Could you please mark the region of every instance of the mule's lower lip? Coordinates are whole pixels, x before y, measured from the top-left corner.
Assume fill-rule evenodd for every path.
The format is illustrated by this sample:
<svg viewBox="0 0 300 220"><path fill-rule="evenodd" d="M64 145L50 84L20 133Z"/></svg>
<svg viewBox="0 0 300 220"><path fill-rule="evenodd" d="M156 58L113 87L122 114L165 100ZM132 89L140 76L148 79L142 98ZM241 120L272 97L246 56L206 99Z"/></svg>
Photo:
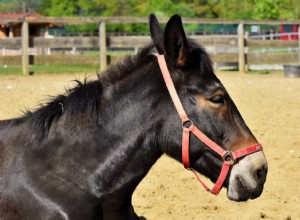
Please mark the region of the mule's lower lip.
<svg viewBox="0 0 300 220"><path fill-rule="evenodd" d="M239 195L239 201L246 201L250 199L254 199L260 196L262 191L263 190L258 190L254 192L253 193L248 190L246 186L243 182L241 178L237 177L236 181L237 181L238 186L240 190Z"/></svg>
<svg viewBox="0 0 300 220"><path fill-rule="evenodd" d="M230 200L238 202L243 202L249 200L251 197L249 192L246 188L242 181L238 176L235 180L233 184L234 185L233 188L229 186L227 194L227 196Z"/></svg>
<svg viewBox="0 0 300 220"><path fill-rule="evenodd" d="M251 198L251 194L248 191L243 183L240 178L238 178L236 179L238 186L238 188L242 191L239 194L239 201L246 201Z"/></svg>

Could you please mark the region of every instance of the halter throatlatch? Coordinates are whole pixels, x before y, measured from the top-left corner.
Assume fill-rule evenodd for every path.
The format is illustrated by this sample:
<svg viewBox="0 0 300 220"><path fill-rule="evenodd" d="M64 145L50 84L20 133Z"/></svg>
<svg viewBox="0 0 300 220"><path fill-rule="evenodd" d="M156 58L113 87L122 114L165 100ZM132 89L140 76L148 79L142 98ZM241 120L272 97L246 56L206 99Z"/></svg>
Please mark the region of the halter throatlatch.
<svg viewBox="0 0 300 220"><path fill-rule="evenodd" d="M209 138L202 132L198 129L188 117L183 107L175 88L171 77L168 69L166 63L164 55L158 55L157 57L160 68L165 82L170 95L178 113L182 121L182 126L183 130L182 137L182 162L185 168L193 172L198 180L203 186L206 190L214 194L218 194L220 191L227 176L229 172L230 167L235 164L236 160L237 159L253 153L262 150L262 145L258 143L254 145L232 152L230 150L226 150L221 147ZM192 133L201 141L208 147L218 154L224 160L220 174L213 188L211 189L202 181L194 169L190 167L189 152L189 147L190 133Z"/></svg>

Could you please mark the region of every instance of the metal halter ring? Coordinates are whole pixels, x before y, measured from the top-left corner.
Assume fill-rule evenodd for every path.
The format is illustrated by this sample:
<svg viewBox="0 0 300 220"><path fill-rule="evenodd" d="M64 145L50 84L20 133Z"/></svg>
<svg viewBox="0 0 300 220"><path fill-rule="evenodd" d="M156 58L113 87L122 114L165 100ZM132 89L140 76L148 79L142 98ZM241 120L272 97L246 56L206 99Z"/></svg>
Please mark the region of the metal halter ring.
<svg viewBox="0 0 300 220"><path fill-rule="evenodd" d="M187 129L191 128L192 125L193 127L193 121L189 119L187 119L187 120L182 122L182 127Z"/></svg>
<svg viewBox="0 0 300 220"><path fill-rule="evenodd" d="M235 160L233 156L231 151L228 150L225 155L222 156L223 160L229 162L230 162L230 163L232 166L235 162Z"/></svg>

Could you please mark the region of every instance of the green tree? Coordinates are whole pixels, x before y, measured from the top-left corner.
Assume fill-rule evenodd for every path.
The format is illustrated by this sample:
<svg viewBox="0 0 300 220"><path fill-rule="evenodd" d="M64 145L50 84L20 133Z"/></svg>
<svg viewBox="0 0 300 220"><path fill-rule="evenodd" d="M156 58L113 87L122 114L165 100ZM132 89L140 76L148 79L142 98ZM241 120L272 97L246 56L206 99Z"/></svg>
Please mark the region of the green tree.
<svg viewBox="0 0 300 220"><path fill-rule="evenodd" d="M193 9L183 2L179 2L176 4L171 0L142 0L144 1L136 0L87 0L43 0L42 10L44 14L52 16L140 16L147 16L151 13L156 13L160 17L168 17L176 13L180 14L184 17L194 17L195 15ZM135 24L129 24L125 25L117 24L110 24L107 28L111 31L136 32L144 32L148 31L147 25ZM84 26L69 26L68 29L86 31L97 31L97 25L86 25Z"/></svg>
<svg viewBox="0 0 300 220"><path fill-rule="evenodd" d="M226 19L251 19L253 16L254 5L252 1L253 0L220 0L215 10L218 15L219 18Z"/></svg>
<svg viewBox="0 0 300 220"><path fill-rule="evenodd" d="M42 0L0 0L0 9L1 13L14 13L16 12L21 13L19 12L27 13L31 13L38 12Z"/></svg>
<svg viewBox="0 0 300 220"><path fill-rule="evenodd" d="M253 18L258 19L273 19L271 20L282 18L290 18L292 15L292 13L288 13L288 15L280 12L286 12L291 10L286 10L288 6L290 6L292 2L292 0L253 0L254 5L255 3L254 13L255 11Z"/></svg>
<svg viewBox="0 0 300 220"><path fill-rule="evenodd" d="M145 1L138 1L140 2L137 7L137 15L142 16L147 16L151 13L155 13L158 17L168 17L174 14L179 14L184 17L192 17L196 16L192 8L187 4L183 2L179 2L175 4L174 1L170 0L149 0Z"/></svg>
<svg viewBox="0 0 300 220"><path fill-rule="evenodd" d="M19 7L17 3L11 2L8 3L4 2L0 2L0 9L1 13L9 13L18 11Z"/></svg>
<svg viewBox="0 0 300 220"><path fill-rule="evenodd" d="M85 0L78 0L78 5L82 10L82 14L80 15L89 16L123 16L127 15L127 16L133 13L134 13L135 6L133 5L138 1L136 0L95 0L91 1Z"/></svg>
<svg viewBox="0 0 300 220"><path fill-rule="evenodd" d="M51 16L79 16L80 14L80 8L77 0L50 0L48 1L44 0L42 4L42 10L43 14Z"/></svg>
<svg viewBox="0 0 300 220"><path fill-rule="evenodd" d="M194 11L197 17L202 18L218 18L218 12L220 1L218 0L190 0L189 3L189 4Z"/></svg>
<svg viewBox="0 0 300 220"><path fill-rule="evenodd" d="M55 16L140 16L146 16L150 13L155 13L160 17L168 17L173 14L177 13L184 17L214 18L231 19L300 19L300 7L299 0L0 0L0 10L2 13L17 12L39 12L46 15Z"/></svg>
<svg viewBox="0 0 300 220"><path fill-rule="evenodd" d="M280 12L280 18L285 19L294 19L292 20L300 19L300 7L299 0L292 0L291 3L291 4L286 5L284 10Z"/></svg>

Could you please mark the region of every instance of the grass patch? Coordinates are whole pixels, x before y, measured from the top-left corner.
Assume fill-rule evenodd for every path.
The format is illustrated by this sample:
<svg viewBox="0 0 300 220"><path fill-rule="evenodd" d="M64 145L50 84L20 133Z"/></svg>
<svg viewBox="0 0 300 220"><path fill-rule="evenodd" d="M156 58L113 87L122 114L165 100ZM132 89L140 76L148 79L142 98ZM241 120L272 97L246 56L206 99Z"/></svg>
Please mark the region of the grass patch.
<svg viewBox="0 0 300 220"><path fill-rule="evenodd" d="M90 65L89 66L83 65L76 65L72 66L66 65L32 65L34 66L30 66L30 72L50 72L48 73L55 72L88 72L92 71L96 72L99 68L98 66L94 66Z"/></svg>
<svg viewBox="0 0 300 220"><path fill-rule="evenodd" d="M93 73L100 72L100 70L99 65L65 65L50 64L46 65L30 65L29 70L30 73L60 73L64 72L75 73ZM0 74L22 74L22 66L20 65L0 65ZM107 51L107 54L111 60L115 59L116 58L118 60L123 57L127 55L133 55L135 51L129 50L125 50L121 51ZM83 55L89 58L92 57L93 60L98 59L99 55L99 51L85 51L84 50ZM113 60L112 63L113 65Z"/></svg>
<svg viewBox="0 0 300 220"><path fill-rule="evenodd" d="M22 72L22 70L21 66L12 66L2 65L4 66L0 66L0 74L18 74Z"/></svg>
<svg viewBox="0 0 300 220"><path fill-rule="evenodd" d="M77 73L83 73L81 72L90 73L94 73L99 72L99 68L98 66L86 65L72 65L74 66L66 65L31 65L29 69L30 74L35 73L60 73L64 72ZM22 74L22 67L20 66L1 66L0 69L0 74Z"/></svg>
<svg viewBox="0 0 300 220"><path fill-rule="evenodd" d="M114 50L116 51L112 50L108 50L110 51L107 51L107 56L120 56L133 55L136 53L132 50L124 50L120 51ZM99 56L99 52L97 51L85 51L84 50L83 55L92 56Z"/></svg>

